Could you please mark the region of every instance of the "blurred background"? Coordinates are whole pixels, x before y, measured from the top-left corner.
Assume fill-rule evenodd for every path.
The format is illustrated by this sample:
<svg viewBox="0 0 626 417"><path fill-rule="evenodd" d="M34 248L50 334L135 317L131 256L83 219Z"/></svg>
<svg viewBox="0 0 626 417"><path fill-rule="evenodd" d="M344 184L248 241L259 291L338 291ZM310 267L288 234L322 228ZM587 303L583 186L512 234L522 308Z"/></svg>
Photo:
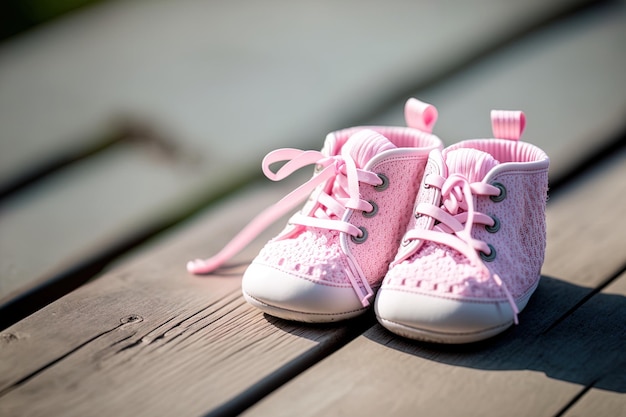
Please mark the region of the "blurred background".
<svg viewBox="0 0 626 417"><path fill-rule="evenodd" d="M470 137L491 137L489 111L494 108L525 110L529 121L524 139L542 147L551 157L551 180L555 185L583 165L621 145L626 125L626 1L553 0L391 1L331 1L69 0L8 0L0 8L0 312L7 312L25 297L32 297L32 308L80 285L126 251L197 213L221 197L260 177L260 158L277 147L320 148L327 132L356 124L403 124L403 104L412 95L439 107L439 121L434 131L448 144Z"/></svg>

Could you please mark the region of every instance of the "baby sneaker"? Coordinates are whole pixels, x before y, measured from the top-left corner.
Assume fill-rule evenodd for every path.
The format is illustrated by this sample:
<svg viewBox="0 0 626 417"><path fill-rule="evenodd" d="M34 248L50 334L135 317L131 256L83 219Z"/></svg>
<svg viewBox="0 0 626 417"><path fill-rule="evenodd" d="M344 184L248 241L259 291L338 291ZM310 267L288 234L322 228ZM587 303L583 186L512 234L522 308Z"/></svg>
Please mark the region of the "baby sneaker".
<svg viewBox="0 0 626 417"><path fill-rule="evenodd" d="M408 127L356 127L333 132L327 136L322 151L304 151L293 149L279 149L268 154L263 161L263 171L271 180L279 180L307 165L315 165L315 172L311 179L258 216L216 256L206 261L196 260L188 264L188 270L195 273L206 273L216 268L245 245L270 223L308 199L301 210L294 215L280 234L268 242L244 273L242 284L243 296L250 304L271 315L286 319L307 322L330 322L353 317L365 312L396 254L411 215L411 210L430 151L443 148L441 141L430 133L438 115L435 107L411 98L405 105L405 116ZM270 164L286 162L275 172L270 169Z"/></svg>
<svg viewBox="0 0 626 417"><path fill-rule="evenodd" d="M391 264L376 300L375 310L379 322L390 331L409 338L442 343L463 343L481 340L498 334L517 321L517 315L526 305L539 282L546 244L545 211L547 197L549 160L545 152L533 145L519 141L525 125L523 112L493 111L491 117L495 139L468 140L431 153L414 208L414 214L395 260Z"/></svg>

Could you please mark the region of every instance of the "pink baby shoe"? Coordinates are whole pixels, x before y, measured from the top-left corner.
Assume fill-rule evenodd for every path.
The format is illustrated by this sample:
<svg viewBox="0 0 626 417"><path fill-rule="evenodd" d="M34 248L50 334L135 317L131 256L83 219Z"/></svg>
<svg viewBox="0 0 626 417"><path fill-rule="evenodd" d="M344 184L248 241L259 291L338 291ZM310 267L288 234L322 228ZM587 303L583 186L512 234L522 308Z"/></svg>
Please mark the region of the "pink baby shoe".
<svg viewBox="0 0 626 417"><path fill-rule="evenodd" d="M549 158L542 150L533 145L519 141L525 126L525 118L523 112L493 111L491 115L494 139L479 139L463 141L441 151L436 150L431 153L414 207L413 216L396 257L392 263L376 299L375 311L379 322L390 331L409 338L440 343L465 343L481 340L498 334L517 321L517 315L526 305L539 282L546 244L545 208L547 199Z"/></svg>
<svg viewBox="0 0 626 417"><path fill-rule="evenodd" d="M188 271L195 273L205 273L214 270L252 240L263 228L300 204L308 197L304 207L292 217L283 232L267 243L245 272L242 282L243 295L248 302L268 314L286 319L307 322L330 322L353 317L365 312L396 254L411 215L411 211L430 151L442 148L442 142L430 132L437 118L436 108L411 98L405 105L405 116L408 127L386 127L378 126L350 128L331 133L327 136L322 151L305 151L294 149L279 149L268 154L263 161L263 171L271 180L281 180L305 165L315 165L315 173L311 179L259 215L216 256L205 261L198 260L188 263ZM271 164L286 161L275 173L270 168Z"/></svg>

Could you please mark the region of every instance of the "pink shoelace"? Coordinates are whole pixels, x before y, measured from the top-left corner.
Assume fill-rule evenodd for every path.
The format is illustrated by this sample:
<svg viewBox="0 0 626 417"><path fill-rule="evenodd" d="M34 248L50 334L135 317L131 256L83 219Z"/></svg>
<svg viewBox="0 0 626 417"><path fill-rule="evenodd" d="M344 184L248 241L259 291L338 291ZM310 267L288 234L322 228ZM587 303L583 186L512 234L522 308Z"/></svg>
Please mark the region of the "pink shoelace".
<svg viewBox="0 0 626 417"><path fill-rule="evenodd" d="M190 261L187 265L187 271L196 274L210 273L222 265L252 241L261 232L272 223L303 202L319 185L326 183L329 185L315 195L317 201L309 214L297 213L291 217L289 224L331 230L345 233L356 238L362 237L364 231L349 223L341 220L346 209L365 211L373 211L373 206L368 202L360 199L359 182L375 186L380 186L384 182L377 174L358 168L353 158L343 148L341 155L327 156L318 151L306 151L289 148L284 148L270 152L264 159L262 165L264 174L273 181L281 181L302 167L316 164L316 173L312 178L291 192L276 203L260 213L231 240L219 253L208 259ZM347 274L352 286L359 297L364 307L370 305L368 300L374 293L353 259L349 254L347 258L350 269ZM270 164L287 161L277 172L271 171Z"/></svg>
<svg viewBox="0 0 626 417"><path fill-rule="evenodd" d="M474 209L473 195L496 196L500 195L501 190L493 185L480 182L470 183L464 176L457 174L451 174L447 179L440 176L431 174L424 178L425 186L440 188L443 202L441 208L428 203L420 203L416 208L415 216L427 215L438 222L431 230L417 229L412 229L405 234L405 241L417 240L430 241L442 244L452 248L466 256L472 263L485 269L487 273L504 292L513 311L514 321L518 325L518 316L519 311L508 288L497 274L491 274L481 258L481 253L488 258L495 249L483 241L472 237L471 232L474 224L479 224L491 227L496 223L493 218ZM405 259L399 259L393 263L398 263Z"/></svg>

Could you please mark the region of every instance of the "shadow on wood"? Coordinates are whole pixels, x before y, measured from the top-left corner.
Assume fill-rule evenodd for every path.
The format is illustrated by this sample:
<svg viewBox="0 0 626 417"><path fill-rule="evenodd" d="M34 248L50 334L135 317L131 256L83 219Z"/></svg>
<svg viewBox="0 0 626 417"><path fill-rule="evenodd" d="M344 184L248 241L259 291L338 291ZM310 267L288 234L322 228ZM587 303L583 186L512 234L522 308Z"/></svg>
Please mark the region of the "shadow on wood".
<svg viewBox="0 0 626 417"><path fill-rule="evenodd" d="M626 297L618 294L599 293L582 303L592 293L592 289L572 284L556 278L543 276L539 287L525 310L520 316L520 323L493 339L467 345L444 345L416 342L395 337L378 325L364 334L370 340L418 357L451 365L491 371L518 370L539 371L551 378L611 391L626 393L626 326ZM579 308L572 311L568 306L581 304Z"/></svg>

